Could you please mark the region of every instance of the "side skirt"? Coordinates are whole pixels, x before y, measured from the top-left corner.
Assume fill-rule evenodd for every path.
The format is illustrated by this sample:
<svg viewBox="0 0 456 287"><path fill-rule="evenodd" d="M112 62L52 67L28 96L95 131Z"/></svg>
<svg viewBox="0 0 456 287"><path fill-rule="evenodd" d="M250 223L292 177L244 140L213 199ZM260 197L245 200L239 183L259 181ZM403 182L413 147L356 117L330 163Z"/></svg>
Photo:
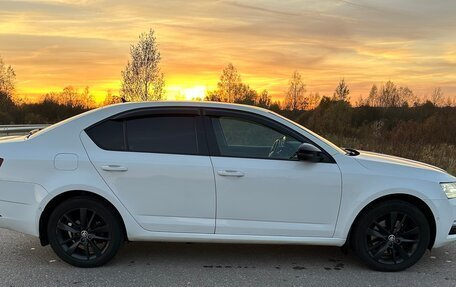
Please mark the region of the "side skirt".
<svg viewBox="0 0 456 287"><path fill-rule="evenodd" d="M219 243L232 243L255 244L284 244L307 245L342 246L346 243L346 239L342 238L305 237L274 236L264 236L242 235L211 234L180 233L150 232L134 236L130 234L128 237L130 241L148 241L171 242L184 242Z"/></svg>

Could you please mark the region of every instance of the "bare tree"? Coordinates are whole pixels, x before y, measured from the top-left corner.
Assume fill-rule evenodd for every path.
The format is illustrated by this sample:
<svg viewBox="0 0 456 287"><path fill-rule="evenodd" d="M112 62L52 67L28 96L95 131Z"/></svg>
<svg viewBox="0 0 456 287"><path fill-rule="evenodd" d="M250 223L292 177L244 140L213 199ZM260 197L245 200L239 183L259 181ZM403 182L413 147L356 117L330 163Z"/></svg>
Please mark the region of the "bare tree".
<svg viewBox="0 0 456 287"><path fill-rule="evenodd" d="M222 100L220 96L219 95L217 90L213 90L211 91L207 91L207 93L204 99L207 101L221 102Z"/></svg>
<svg viewBox="0 0 456 287"><path fill-rule="evenodd" d="M119 96L113 95L113 93L111 89L108 89L106 92L106 94L103 102L102 105L103 106L119 103L121 103L121 98Z"/></svg>
<svg viewBox="0 0 456 287"><path fill-rule="evenodd" d="M85 87L81 93L78 88L73 86L65 86L61 92L51 92L44 95L44 101L53 102L62 105L70 106L74 108L78 108L87 109L94 108L96 105L95 101L90 91L89 85Z"/></svg>
<svg viewBox="0 0 456 287"><path fill-rule="evenodd" d="M263 108L269 108L271 104L271 96L269 95L267 90L263 90L259 95L257 100L256 105Z"/></svg>
<svg viewBox="0 0 456 287"><path fill-rule="evenodd" d="M319 104L321 100L321 96L320 96L319 92L315 92L317 93L310 93L308 97L308 104L307 108L310 109L315 109Z"/></svg>
<svg viewBox="0 0 456 287"><path fill-rule="evenodd" d="M161 57L153 30L152 29L147 33L142 33L139 37L139 42L130 46L130 57L131 57L122 73L121 91L120 92L122 97L131 101L139 101L160 100L164 98L164 77L159 67Z"/></svg>
<svg viewBox="0 0 456 287"><path fill-rule="evenodd" d="M15 88L15 83L16 75L12 67L8 65L8 66L4 63L1 57L0 58L0 92L9 96L10 98L14 94Z"/></svg>
<svg viewBox="0 0 456 287"><path fill-rule="evenodd" d="M342 78L339 83L335 90L333 97L334 99L339 100L346 101L348 100L348 96L350 92L350 91L343 78Z"/></svg>
<svg viewBox="0 0 456 287"><path fill-rule="evenodd" d="M79 93L77 89L73 86L68 86L64 87L59 97L60 98L59 103L69 105L74 107L77 106L78 102Z"/></svg>
<svg viewBox="0 0 456 287"><path fill-rule="evenodd" d="M90 92L90 90L89 86L85 86L85 87L82 93L80 93L78 98L77 103L81 106L87 109L94 108L96 105L95 100L93 96Z"/></svg>
<svg viewBox="0 0 456 287"><path fill-rule="evenodd" d="M216 90L208 92L207 97L206 95L205 100L226 102L235 103L240 103L244 104L253 105L257 102L258 94L254 89L250 88L249 84L242 83L240 75L237 70L233 65L234 64L229 63L222 71Z"/></svg>
<svg viewBox="0 0 456 287"><path fill-rule="evenodd" d="M258 95L257 91L251 88L248 84L240 83L237 88L236 94L234 100L235 103L250 105L255 105L256 101L257 101Z"/></svg>
<svg viewBox="0 0 456 287"><path fill-rule="evenodd" d="M439 87L435 87L437 88L434 88L431 94L431 101L435 106L439 106L443 105L444 100L443 97L443 92L441 88Z"/></svg>
<svg viewBox="0 0 456 287"><path fill-rule="evenodd" d="M241 78L237 70L230 62L223 70L221 74L220 79L217 85L217 93L222 102L235 102L240 95L239 94L242 83Z"/></svg>
<svg viewBox="0 0 456 287"><path fill-rule="evenodd" d="M416 103L416 98L413 92L409 87L406 86L402 87L402 86L398 88L398 97L399 101L398 104L402 106L407 106L413 104L415 101Z"/></svg>
<svg viewBox="0 0 456 287"><path fill-rule="evenodd" d="M373 107L378 105L378 89L376 85L374 84L373 84L369 93L369 95L367 99L366 104Z"/></svg>
<svg viewBox="0 0 456 287"><path fill-rule="evenodd" d="M294 71L291 78L289 82L289 87L285 99L285 108L289 110L302 110L306 108L308 104L304 96L306 91L305 85L302 79L301 75L298 71Z"/></svg>
<svg viewBox="0 0 456 287"><path fill-rule="evenodd" d="M407 105L415 100L415 97L413 92L410 88L406 87L399 87L391 81L387 81L381 88L376 101L376 106L385 107L398 107L402 106Z"/></svg>
<svg viewBox="0 0 456 287"><path fill-rule="evenodd" d="M366 103L368 106L379 107L396 107L407 106L416 103L417 99L413 91L409 87L405 86L398 86L391 81L388 81L378 89L376 85L374 84L371 89L367 98Z"/></svg>
<svg viewBox="0 0 456 287"><path fill-rule="evenodd" d="M386 84L381 87L379 95L379 106L384 107L395 107L399 106L398 101L399 103L398 95L398 91L396 85L391 81L387 81Z"/></svg>

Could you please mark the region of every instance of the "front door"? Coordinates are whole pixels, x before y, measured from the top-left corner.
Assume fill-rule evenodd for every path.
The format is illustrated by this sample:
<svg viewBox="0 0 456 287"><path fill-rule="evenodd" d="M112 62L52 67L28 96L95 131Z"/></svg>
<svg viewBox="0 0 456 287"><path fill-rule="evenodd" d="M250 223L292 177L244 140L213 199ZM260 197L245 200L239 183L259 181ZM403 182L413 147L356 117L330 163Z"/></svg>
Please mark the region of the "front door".
<svg viewBox="0 0 456 287"><path fill-rule="evenodd" d="M316 163L297 160L295 154L300 144L306 140L303 136L269 120L242 114L223 111L209 110L206 117L206 127L212 144L211 157L216 180L217 203L216 226L216 234L319 237L332 237L338 215L341 196L341 173L336 163L329 161Z"/></svg>

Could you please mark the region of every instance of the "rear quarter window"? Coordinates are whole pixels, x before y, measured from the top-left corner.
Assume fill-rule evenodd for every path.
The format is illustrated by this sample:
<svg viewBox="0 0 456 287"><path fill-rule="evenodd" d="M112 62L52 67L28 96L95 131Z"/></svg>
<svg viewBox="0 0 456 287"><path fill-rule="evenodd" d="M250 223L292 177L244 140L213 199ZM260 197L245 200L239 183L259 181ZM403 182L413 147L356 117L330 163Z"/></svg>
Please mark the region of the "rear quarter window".
<svg viewBox="0 0 456 287"><path fill-rule="evenodd" d="M105 150L122 151L126 150L123 128L124 124L123 121L107 120L96 125L85 131L88 135L97 146Z"/></svg>

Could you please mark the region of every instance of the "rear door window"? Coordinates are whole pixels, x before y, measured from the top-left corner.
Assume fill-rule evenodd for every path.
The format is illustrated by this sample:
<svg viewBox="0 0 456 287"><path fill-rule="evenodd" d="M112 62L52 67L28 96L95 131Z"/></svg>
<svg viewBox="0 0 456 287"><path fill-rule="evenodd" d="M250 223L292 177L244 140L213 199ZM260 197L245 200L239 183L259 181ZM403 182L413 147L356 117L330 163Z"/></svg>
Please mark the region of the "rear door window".
<svg viewBox="0 0 456 287"><path fill-rule="evenodd" d="M196 117L192 116L169 116L161 115L159 116L154 116L130 119L126 120L126 136L129 151L140 152L162 153L181 154L198 154L198 143L196 121Z"/></svg>

